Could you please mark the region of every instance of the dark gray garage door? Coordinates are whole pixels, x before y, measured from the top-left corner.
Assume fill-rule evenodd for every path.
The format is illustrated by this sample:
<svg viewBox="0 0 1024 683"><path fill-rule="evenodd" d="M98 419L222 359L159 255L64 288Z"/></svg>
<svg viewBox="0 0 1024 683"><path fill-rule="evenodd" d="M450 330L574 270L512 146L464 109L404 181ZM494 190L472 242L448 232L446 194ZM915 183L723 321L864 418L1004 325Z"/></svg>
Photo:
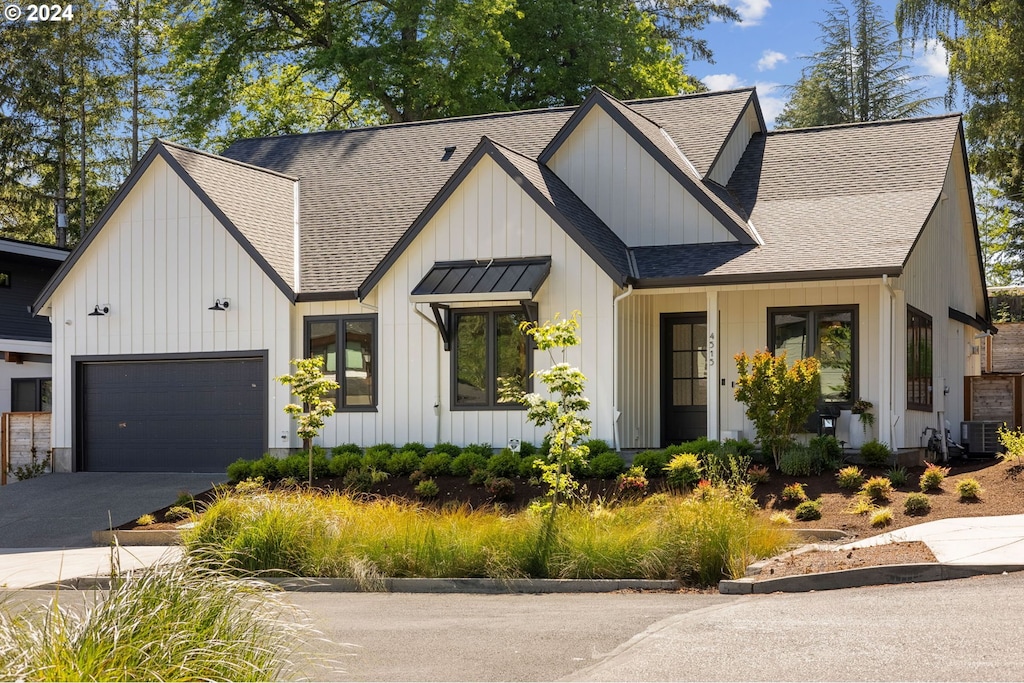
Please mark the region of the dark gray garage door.
<svg viewBox="0 0 1024 683"><path fill-rule="evenodd" d="M228 464L241 457L257 458L266 448L266 362L261 358L233 358L229 359L150 360L125 362L80 362L78 369L78 418L79 469L91 471L223 472Z"/></svg>

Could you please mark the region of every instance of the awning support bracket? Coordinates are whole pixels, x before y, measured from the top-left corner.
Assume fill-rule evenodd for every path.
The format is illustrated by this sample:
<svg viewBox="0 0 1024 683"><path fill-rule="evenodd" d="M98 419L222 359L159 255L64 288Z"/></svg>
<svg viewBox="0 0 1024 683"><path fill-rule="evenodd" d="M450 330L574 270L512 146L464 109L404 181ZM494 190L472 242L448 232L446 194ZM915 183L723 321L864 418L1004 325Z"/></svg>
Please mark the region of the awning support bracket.
<svg viewBox="0 0 1024 683"><path fill-rule="evenodd" d="M445 351L451 351L451 338L449 326L449 306L437 303L431 303L430 306L443 341Z"/></svg>

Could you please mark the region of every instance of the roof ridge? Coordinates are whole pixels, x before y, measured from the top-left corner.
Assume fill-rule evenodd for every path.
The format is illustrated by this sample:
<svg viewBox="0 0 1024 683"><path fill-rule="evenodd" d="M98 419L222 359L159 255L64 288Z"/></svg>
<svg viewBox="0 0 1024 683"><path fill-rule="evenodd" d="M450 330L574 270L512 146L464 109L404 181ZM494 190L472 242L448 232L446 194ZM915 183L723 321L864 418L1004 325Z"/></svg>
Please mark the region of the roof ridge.
<svg viewBox="0 0 1024 683"><path fill-rule="evenodd" d="M886 119L871 121L855 122L788 129L776 129L766 132L767 135L796 134L826 130L856 128L878 127L888 125L892 125L930 121L952 118L962 118L964 114L957 112L917 117L909 117L894 119Z"/></svg>
<svg viewBox="0 0 1024 683"><path fill-rule="evenodd" d="M229 157L215 154L163 139L157 137L157 142L167 147L171 147L188 152L241 167L275 176L295 182L299 181L298 177L282 173L278 171L236 160Z"/></svg>
<svg viewBox="0 0 1024 683"><path fill-rule="evenodd" d="M756 91L756 86L747 86L743 87L726 90L710 91L711 90L691 93L683 93L675 95L625 100L619 100L628 105L636 103L661 102L675 100L690 99L746 92Z"/></svg>

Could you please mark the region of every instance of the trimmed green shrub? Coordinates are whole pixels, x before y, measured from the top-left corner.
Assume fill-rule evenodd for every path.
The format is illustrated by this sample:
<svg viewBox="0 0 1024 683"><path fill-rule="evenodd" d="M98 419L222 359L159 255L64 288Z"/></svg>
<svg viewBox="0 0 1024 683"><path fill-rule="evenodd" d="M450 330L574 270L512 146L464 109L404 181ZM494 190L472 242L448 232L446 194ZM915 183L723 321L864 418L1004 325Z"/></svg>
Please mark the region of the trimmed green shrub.
<svg viewBox="0 0 1024 683"><path fill-rule="evenodd" d="M797 520L804 521L812 521L820 519L822 515L821 508L821 502L817 500L806 500L798 505L794 511L794 516Z"/></svg>
<svg viewBox="0 0 1024 683"><path fill-rule="evenodd" d="M343 476L343 485L346 491L353 493L366 493L370 491L374 483L372 474L368 470L358 469L351 469Z"/></svg>
<svg viewBox="0 0 1024 683"><path fill-rule="evenodd" d="M521 458L525 458L535 456L539 450L530 442L523 441L520 445L520 449L519 454Z"/></svg>
<svg viewBox="0 0 1024 683"><path fill-rule="evenodd" d="M721 447L720 441L712 440L706 437L702 437L692 441L668 446L664 451L669 457L684 453L689 453L704 456L719 451Z"/></svg>
<svg viewBox="0 0 1024 683"><path fill-rule="evenodd" d="M440 491L439 487L435 481L431 479L427 479L419 482L415 487L415 492L420 498L427 499L431 499L436 497Z"/></svg>
<svg viewBox="0 0 1024 683"><path fill-rule="evenodd" d="M362 454L348 451L343 451L331 458L329 465L330 472L333 476L340 477L344 477L349 471L354 469L359 470L362 466Z"/></svg>
<svg viewBox="0 0 1024 683"><path fill-rule="evenodd" d="M356 444L352 443L345 443L336 446L331 449L331 455L336 456L348 453L357 454L362 456L363 452L363 448Z"/></svg>
<svg viewBox="0 0 1024 683"><path fill-rule="evenodd" d="M617 453L610 451L606 451L590 458L588 465L588 474L593 477L603 479L613 479L627 470L627 466L624 459Z"/></svg>
<svg viewBox="0 0 1024 683"><path fill-rule="evenodd" d="M294 453L278 461L278 470L281 478L306 478L308 471L308 462L306 453Z"/></svg>
<svg viewBox="0 0 1024 683"><path fill-rule="evenodd" d="M543 463L543 459L536 454L533 454L529 456L521 457L518 473L521 478L526 479L539 475L538 463Z"/></svg>
<svg viewBox="0 0 1024 683"><path fill-rule="evenodd" d="M261 458L253 462L249 479L250 478L262 477L264 481L271 482L279 480L282 476L280 470L279 463L279 459L270 454L266 454Z"/></svg>
<svg viewBox="0 0 1024 683"><path fill-rule="evenodd" d="M820 464L814 452L807 446L799 444L793 444L783 454L779 463L779 471L788 476L808 476L821 473Z"/></svg>
<svg viewBox="0 0 1024 683"><path fill-rule="evenodd" d="M887 477L880 476L876 476L868 479L861 487L861 492L873 501L878 502L888 500L893 491L891 483Z"/></svg>
<svg viewBox="0 0 1024 683"><path fill-rule="evenodd" d="M666 477L669 484L686 489L692 488L701 480L702 466L698 455L691 453L681 453L674 456L665 467Z"/></svg>
<svg viewBox="0 0 1024 683"><path fill-rule="evenodd" d="M919 483L919 487L922 492L937 491L941 489L944 480L949 473L949 468L941 467L933 463L929 463L920 478Z"/></svg>
<svg viewBox="0 0 1024 683"><path fill-rule="evenodd" d="M914 492L908 494L904 502L904 511L907 516L919 516L927 514L931 509L930 501L927 495L923 493Z"/></svg>
<svg viewBox="0 0 1024 683"><path fill-rule="evenodd" d="M605 440L597 439L590 439L592 440L585 441L583 445L587 446L589 449L589 455L592 457L612 450Z"/></svg>
<svg viewBox="0 0 1024 683"><path fill-rule="evenodd" d="M642 468L646 477L659 477L664 475L664 468L668 465L669 456L665 451L659 450L647 450L636 454L633 459L632 466Z"/></svg>
<svg viewBox="0 0 1024 683"><path fill-rule="evenodd" d="M900 488L907 485L909 481L909 473L906 467L900 466L894 466L885 474L895 488Z"/></svg>
<svg viewBox="0 0 1024 683"><path fill-rule="evenodd" d="M491 457L494 453L494 448L489 444L484 443L472 444L472 443L462 448L462 453L476 453L486 458Z"/></svg>
<svg viewBox="0 0 1024 683"><path fill-rule="evenodd" d="M427 453L429 449L423 444L419 442L408 442L401 447L400 451L412 451L416 453L422 459Z"/></svg>
<svg viewBox="0 0 1024 683"><path fill-rule="evenodd" d="M405 476L420 468L421 464L421 457L414 451L399 451L391 456L388 460L386 471L395 476Z"/></svg>
<svg viewBox="0 0 1024 683"><path fill-rule="evenodd" d="M454 459L461 454L462 450L459 446L446 442L435 444L435 446L430 450L435 453L446 453Z"/></svg>
<svg viewBox="0 0 1024 683"><path fill-rule="evenodd" d="M836 471L842 466L842 448L836 437L829 435L820 435L812 438L809 443L809 447L815 457L816 462L820 463L820 471Z"/></svg>
<svg viewBox="0 0 1024 683"><path fill-rule="evenodd" d="M971 478L964 478L956 482L955 488L961 502L975 502L979 500L983 491L980 484L977 479Z"/></svg>
<svg viewBox="0 0 1024 683"><path fill-rule="evenodd" d="M429 476L442 476L450 474L453 457L447 453L443 452L429 452L423 459L421 463L421 468L423 472Z"/></svg>
<svg viewBox="0 0 1024 683"><path fill-rule="evenodd" d="M747 439L727 439L722 442L722 450L727 454L751 458L755 455L755 444Z"/></svg>
<svg viewBox="0 0 1024 683"><path fill-rule="evenodd" d="M473 486L483 486L491 476L485 467L473 470L468 479L468 483Z"/></svg>
<svg viewBox="0 0 1024 683"><path fill-rule="evenodd" d="M520 461L520 457L512 451L506 448L500 452L491 456L487 461L486 468L491 475L497 477L512 477L517 475L519 471Z"/></svg>
<svg viewBox="0 0 1024 683"><path fill-rule="evenodd" d="M394 447L390 444L380 444L366 449L363 458L363 464L365 468L387 471L389 461L394 452Z"/></svg>
<svg viewBox="0 0 1024 683"><path fill-rule="evenodd" d="M228 479L231 483L236 483L252 477L253 461L245 459L239 459L229 464L226 471Z"/></svg>
<svg viewBox="0 0 1024 683"><path fill-rule="evenodd" d="M871 440L863 445L860 450L860 455L866 465L873 467L884 467L888 465L891 457L891 452L888 445L877 440Z"/></svg>
<svg viewBox="0 0 1024 683"><path fill-rule="evenodd" d="M848 466L839 470L837 474L837 484L841 489L850 490L859 489L865 480L863 472L859 467L853 466Z"/></svg>
<svg viewBox="0 0 1024 683"><path fill-rule="evenodd" d="M486 470L487 464L487 458L479 453L466 450L452 460L450 467L452 475L456 476L465 477L470 476L475 470Z"/></svg>

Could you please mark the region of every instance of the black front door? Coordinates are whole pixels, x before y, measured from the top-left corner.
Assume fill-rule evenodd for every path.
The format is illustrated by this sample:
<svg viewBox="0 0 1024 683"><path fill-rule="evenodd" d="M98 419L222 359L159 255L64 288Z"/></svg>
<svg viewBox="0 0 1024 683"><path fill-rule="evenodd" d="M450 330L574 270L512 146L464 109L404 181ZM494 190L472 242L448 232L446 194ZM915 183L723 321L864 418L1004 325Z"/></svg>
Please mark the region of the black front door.
<svg viewBox="0 0 1024 683"><path fill-rule="evenodd" d="M707 435L707 319L705 314L663 314L661 319L662 339L661 352L662 402L662 440L664 445L692 440Z"/></svg>

